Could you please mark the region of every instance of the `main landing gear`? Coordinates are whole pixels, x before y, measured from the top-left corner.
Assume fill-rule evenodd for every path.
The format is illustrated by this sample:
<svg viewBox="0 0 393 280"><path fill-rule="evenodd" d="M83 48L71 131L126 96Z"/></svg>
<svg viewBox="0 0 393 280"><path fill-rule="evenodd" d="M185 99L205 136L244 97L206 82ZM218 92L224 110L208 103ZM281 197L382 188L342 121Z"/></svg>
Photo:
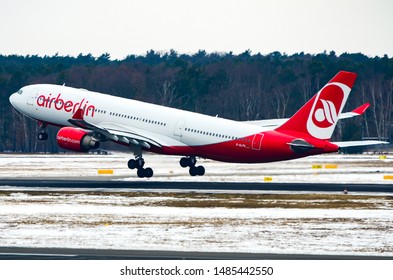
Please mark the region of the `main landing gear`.
<svg viewBox="0 0 393 280"><path fill-rule="evenodd" d="M128 162L128 168L133 169L137 169L137 176L140 178L150 178L154 175L152 168L144 168L145 162L141 154L139 153L138 152L134 159L130 159ZM190 157L185 157L181 158L180 163L180 164L183 168L188 167L189 167L189 174L192 176L203 176L205 173L205 168L202 166L196 166L196 162L197 162L196 158L194 156Z"/></svg>
<svg viewBox="0 0 393 280"><path fill-rule="evenodd" d="M153 176L153 172L152 168L144 168L145 162L142 155L142 147L138 145L130 145L130 149L133 151L135 158L128 161L128 168L133 169L137 169L137 176L140 178L150 178ZM180 165L184 168L189 166L189 174L192 176L203 176L205 173L205 168L202 166L196 166L197 161L195 156L191 156L189 157L184 157L180 159Z"/></svg>
<svg viewBox="0 0 393 280"><path fill-rule="evenodd" d="M137 176L140 178L150 178L153 176L153 172L152 168L144 168L145 162L142 155L142 150L141 146L131 145L130 146L130 147L133 152L135 156L135 159L130 159L128 162L128 168L133 169L137 169Z"/></svg>
<svg viewBox="0 0 393 280"><path fill-rule="evenodd" d="M205 168L202 166L195 166L197 161L195 157L193 156L189 157L184 157L180 159L180 163L181 167L185 168L187 167L191 168L189 170L189 174L192 176L203 176L205 173Z"/></svg>
<svg viewBox="0 0 393 280"><path fill-rule="evenodd" d="M152 168L143 168L145 163L144 159L141 157L136 157L136 159L130 159L128 162L128 167L131 169L137 169L137 176L140 178L150 178L153 176L153 172Z"/></svg>

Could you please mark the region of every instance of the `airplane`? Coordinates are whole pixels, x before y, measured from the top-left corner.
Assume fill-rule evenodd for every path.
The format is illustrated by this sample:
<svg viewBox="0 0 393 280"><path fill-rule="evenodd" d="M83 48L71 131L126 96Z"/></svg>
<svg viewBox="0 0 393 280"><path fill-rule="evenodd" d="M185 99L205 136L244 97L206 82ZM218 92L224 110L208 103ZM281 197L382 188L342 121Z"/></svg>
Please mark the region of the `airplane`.
<svg viewBox="0 0 393 280"><path fill-rule="evenodd" d="M161 154L181 156L180 165L184 168L188 167L190 176L201 176L205 174L205 168L201 165L197 166L197 158L205 158L223 162L246 163L261 163L287 160L325 153L336 153L341 147L384 144L388 142L373 141L329 142L339 119L362 115L370 104L367 103L348 113L341 113L356 79L357 73L340 71L317 93L289 119L281 119L250 121L236 121L133 100L66 86L47 84L36 84L23 87L9 98L11 104L19 112L37 121L42 131L38 134L38 140L48 140L46 126L51 125L61 127L57 134L57 142L60 147L76 152L85 152L99 148L100 142L109 141L128 146L135 156L128 161L128 168L136 169L138 178L149 178L153 176L153 169L144 165L143 150Z"/></svg>

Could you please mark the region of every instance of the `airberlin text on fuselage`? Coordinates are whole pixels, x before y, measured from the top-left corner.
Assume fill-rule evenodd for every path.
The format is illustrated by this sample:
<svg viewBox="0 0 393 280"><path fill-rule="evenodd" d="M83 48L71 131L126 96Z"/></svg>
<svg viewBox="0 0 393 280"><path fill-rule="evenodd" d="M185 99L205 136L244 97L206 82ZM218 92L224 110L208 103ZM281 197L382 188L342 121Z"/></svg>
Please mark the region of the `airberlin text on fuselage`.
<svg viewBox="0 0 393 280"><path fill-rule="evenodd" d="M47 96L43 95L38 96L37 100L37 104L39 107L52 108L53 108L59 111L63 110L66 112L70 112L74 113L80 108L82 108L83 112L84 115L94 117L95 107L94 105L88 105L89 101L88 101L84 98L79 102L75 102L75 103L71 100L63 100L61 97L61 93L59 93L56 97L52 97L52 93Z"/></svg>

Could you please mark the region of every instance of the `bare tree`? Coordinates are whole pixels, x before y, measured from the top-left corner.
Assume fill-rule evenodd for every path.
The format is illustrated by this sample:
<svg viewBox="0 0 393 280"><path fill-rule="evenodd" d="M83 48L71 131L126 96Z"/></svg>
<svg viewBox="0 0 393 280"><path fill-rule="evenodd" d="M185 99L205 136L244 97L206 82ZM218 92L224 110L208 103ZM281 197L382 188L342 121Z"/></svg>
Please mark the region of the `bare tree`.
<svg viewBox="0 0 393 280"><path fill-rule="evenodd" d="M393 79L383 81L382 76L371 78L367 83L367 87L371 96L372 101L371 110L373 117L375 127L378 138L383 139L387 139L389 136L389 130L391 122L391 114L393 106L392 102L393 86Z"/></svg>
<svg viewBox="0 0 393 280"><path fill-rule="evenodd" d="M259 103L260 97L255 89L248 89L246 90L245 90L240 93L241 95L239 99L240 101L240 108L244 115L246 120L253 120L258 118L259 116L259 110L260 112Z"/></svg>
<svg viewBox="0 0 393 280"><path fill-rule="evenodd" d="M162 85L159 89L158 92L161 100L160 101L161 104L165 106L174 106L180 100L176 93L176 86L174 85L170 82L166 80L165 80Z"/></svg>
<svg viewBox="0 0 393 280"><path fill-rule="evenodd" d="M308 75L298 80L299 82L299 89L302 95L304 103L305 102L307 102L312 96L315 92L313 92L312 85L312 79L310 75Z"/></svg>
<svg viewBox="0 0 393 280"><path fill-rule="evenodd" d="M276 108L276 114L277 118L282 118L286 117L286 113L289 102L289 99L292 88L292 86L288 84L284 85L277 86L274 90L274 94L276 101L275 103L277 107Z"/></svg>

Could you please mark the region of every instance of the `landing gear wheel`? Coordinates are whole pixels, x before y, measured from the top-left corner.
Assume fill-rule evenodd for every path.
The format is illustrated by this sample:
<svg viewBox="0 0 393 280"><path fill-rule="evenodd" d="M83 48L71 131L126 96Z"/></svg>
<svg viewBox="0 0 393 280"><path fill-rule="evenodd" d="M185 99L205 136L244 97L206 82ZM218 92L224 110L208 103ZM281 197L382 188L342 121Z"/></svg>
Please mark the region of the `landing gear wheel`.
<svg viewBox="0 0 393 280"><path fill-rule="evenodd" d="M150 168L145 168L147 169L141 168L137 170L137 176L140 178L151 178L153 175L153 170Z"/></svg>
<svg viewBox="0 0 393 280"><path fill-rule="evenodd" d="M154 173L152 169L153 168L146 168L145 171L145 177L147 178L151 178L152 177Z"/></svg>
<svg viewBox="0 0 393 280"><path fill-rule="evenodd" d="M38 133L37 138L38 140L43 141L47 140L48 138L48 134L46 132L46 128L47 124L44 122L38 121L38 125L41 131L42 132Z"/></svg>
<svg viewBox="0 0 393 280"><path fill-rule="evenodd" d="M194 166L192 166L191 168L190 166L189 173L191 176L197 176L198 175L197 170L198 169Z"/></svg>
<svg viewBox="0 0 393 280"><path fill-rule="evenodd" d="M137 166L136 160L132 159L131 158L128 162L128 168L131 169L135 169Z"/></svg>
<svg viewBox="0 0 393 280"><path fill-rule="evenodd" d="M142 169L138 169L137 172L137 176L140 178L144 178L145 176L145 169L141 168Z"/></svg>
<svg viewBox="0 0 393 280"><path fill-rule="evenodd" d="M199 166L195 168L197 169L197 175L199 176L203 176L205 173L205 168L203 166Z"/></svg>
<svg viewBox="0 0 393 280"><path fill-rule="evenodd" d="M46 132L42 132L37 135L38 140L43 141L47 140L48 138L48 134Z"/></svg>
<svg viewBox="0 0 393 280"><path fill-rule="evenodd" d="M189 170L189 174L192 176L203 176L205 173L205 168L202 166L196 166L198 167L192 166Z"/></svg>
<svg viewBox="0 0 393 280"><path fill-rule="evenodd" d="M180 163L181 167L185 168L186 167L187 167L191 165L191 161L190 158L188 158L184 157L180 159Z"/></svg>
<svg viewBox="0 0 393 280"><path fill-rule="evenodd" d="M144 162L143 158L138 158L140 159L130 159L128 162L128 168L131 169L142 169L144 165L145 162Z"/></svg>

